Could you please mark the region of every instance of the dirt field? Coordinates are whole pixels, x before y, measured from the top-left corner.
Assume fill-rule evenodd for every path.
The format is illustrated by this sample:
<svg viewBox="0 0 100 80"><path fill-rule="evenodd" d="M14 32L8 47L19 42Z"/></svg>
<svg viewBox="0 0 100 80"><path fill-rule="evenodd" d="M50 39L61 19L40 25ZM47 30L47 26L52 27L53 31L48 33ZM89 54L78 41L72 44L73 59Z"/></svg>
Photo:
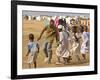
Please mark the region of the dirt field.
<svg viewBox="0 0 100 80"><path fill-rule="evenodd" d="M44 25L43 21L27 21L23 20L23 35L22 40L23 38L23 42L22 46L23 44L22 49L23 49L22 52L22 68L25 69L29 68L27 62L26 64L27 60L25 56L27 53L27 46L29 39L28 41L28 37L29 33L33 33L35 37L35 40L38 38L40 33L44 26ZM44 39L45 34L44 34L39 42L40 47L40 51L37 59L37 66L38 68L53 67L62 67L67 66L65 67L70 66L70 67L75 66L85 66L89 65L89 54L87 54L87 61L85 63L82 61L82 57L80 53L81 62L79 63L74 55L73 57L72 55L72 59L71 63L65 65L62 63L61 65L57 65L55 64L57 60L55 52L56 47L55 46L55 42L54 40L53 47L53 53L52 60L51 64L48 64L44 62L45 56L43 52L43 44L45 40ZM34 65L33 66L34 68Z"/></svg>

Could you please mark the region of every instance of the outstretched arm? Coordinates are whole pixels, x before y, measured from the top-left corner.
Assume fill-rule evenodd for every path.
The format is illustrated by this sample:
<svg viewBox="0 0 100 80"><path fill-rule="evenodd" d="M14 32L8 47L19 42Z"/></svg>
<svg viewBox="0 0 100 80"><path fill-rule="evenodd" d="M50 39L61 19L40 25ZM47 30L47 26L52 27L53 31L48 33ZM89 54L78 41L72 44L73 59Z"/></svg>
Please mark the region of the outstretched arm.
<svg viewBox="0 0 100 80"><path fill-rule="evenodd" d="M28 51L26 55L27 57L29 55L30 51L30 45L28 45Z"/></svg>
<svg viewBox="0 0 100 80"><path fill-rule="evenodd" d="M44 32L47 28L44 28L40 34L39 38L36 40L39 41L40 40Z"/></svg>
<svg viewBox="0 0 100 80"><path fill-rule="evenodd" d="M30 51L30 49L28 49L28 51L26 55L27 57L29 55Z"/></svg>

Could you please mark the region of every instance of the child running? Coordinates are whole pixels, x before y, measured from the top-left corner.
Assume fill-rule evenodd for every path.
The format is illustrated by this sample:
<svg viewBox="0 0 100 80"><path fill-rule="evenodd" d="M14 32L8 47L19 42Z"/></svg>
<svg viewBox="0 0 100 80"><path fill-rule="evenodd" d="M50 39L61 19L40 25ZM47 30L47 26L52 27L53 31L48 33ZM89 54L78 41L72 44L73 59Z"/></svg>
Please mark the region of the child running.
<svg viewBox="0 0 100 80"><path fill-rule="evenodd" d="M69 59L69 55L68 46L68 36L67 32L63 31L63 27L65 26L60 25L58 26L59 34L59 46L57 48L56 53L58 61L57 63L56 61L57 66L59 64L61 64L60 58L62 57L64 61L64 64L66 64Z"/></svg>
<svg viewBox="0 0 100 80"><path fill-rule="evenodd" d="M73 26L72 30L73 32L73 37L72 38L73 42L71 50L70 50L73 55L77 58L78 62L80 62L80 56L79 58L80 50L80 41L81 35L79 33L77 29L78 29L77 26Z"/></svg>
<svg viewBox="0 0 100 80"><path fill-rule="evenodd" d="M82 35L82 41L83 41L81 46L81 50L82 56L85 62L86 60L86 54L89 50L89 34L87 26L85 26L84 29L84 31Z"/></svg>
<svg viewBox="0 0 100 80"><path fill-rule="evenodd" d="M34 41L34 35L33 34L29 34L29 40L28 47L28 51L26 55L28 58L28 62L27 63L29 64L29 68L33 67L31 66L33 62L34 64L34 68L36 68L37 67L36 62L37 56L39 52L39 44L38 43Z"/></svg>

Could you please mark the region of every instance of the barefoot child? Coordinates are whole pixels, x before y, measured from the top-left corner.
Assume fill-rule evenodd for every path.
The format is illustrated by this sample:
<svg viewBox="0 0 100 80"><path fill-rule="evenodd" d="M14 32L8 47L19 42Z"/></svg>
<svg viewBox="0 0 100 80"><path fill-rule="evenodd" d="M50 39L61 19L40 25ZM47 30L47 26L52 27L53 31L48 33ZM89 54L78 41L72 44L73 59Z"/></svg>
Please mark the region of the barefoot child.
<svg viewBox="0 0 100 80"><path fill-rule="evenodd" d="M34 68L38 67L36 66L36 62L37 56L39 52L39 47L38 43L34 41L34 35L33 34L29 34L29 40L28 47L28 51L26 55L28 57L28 61L29 67L30 69L33 62L34 64Z"/></svg>
<svg viewBox="0 0 100 80"><path fill-rule="evenodd" d="M87 26L85 26L84 29L84 31L82 35L82 39L83 41L81 47L81 51L83 59L86 61L86 54L89 50L89 34Z"/></svg>
<svg viewBox="0 0 100 80"><path fill-rule="evenodd" d="M73 42L71 50L70 50L72 54L76 57L77 61L80 62L80 56L79 58L80 50L80 40L81 36L79 32L76 30L78 29L77 26L73 26L72 30L73 32L73 37L72 38Z"/></svg>
<svg viewBox="0 0 100 80"><path fill-rule="evenodd" d="M63 26L61 25L58 26L59 34L59 45L56 50L56 53L58 61L57 60L56 64L61 64L60 59L60 58L64 58L63 59L65 65L68 61L69 57L68 44L68 36L67 32L63 31Z"/></svg>

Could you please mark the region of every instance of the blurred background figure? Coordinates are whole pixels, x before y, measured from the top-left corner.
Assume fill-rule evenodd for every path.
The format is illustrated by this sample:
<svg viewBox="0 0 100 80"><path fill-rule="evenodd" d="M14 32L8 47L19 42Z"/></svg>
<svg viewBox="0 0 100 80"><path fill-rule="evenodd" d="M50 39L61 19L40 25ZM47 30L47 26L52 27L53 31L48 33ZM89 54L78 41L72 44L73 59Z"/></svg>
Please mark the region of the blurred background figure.
<svg viewBox="0 0 100 80"><path fill-rule="evenodd" d="M46 16L44 18L44 24L46 28L50 23L50 22Z"/></svg>
<svg viewBox="0 0 100 80"><path fill-rule="evenodd" d="M82 56L84 61L86 61L86 53L89 52L89 48L90 44L89 45L90 41L89 42L90 35L88 31L88 27L86 26L84 26L84 32L82 34L82 41L83 41L81 46L81 50Z"/></svg>

